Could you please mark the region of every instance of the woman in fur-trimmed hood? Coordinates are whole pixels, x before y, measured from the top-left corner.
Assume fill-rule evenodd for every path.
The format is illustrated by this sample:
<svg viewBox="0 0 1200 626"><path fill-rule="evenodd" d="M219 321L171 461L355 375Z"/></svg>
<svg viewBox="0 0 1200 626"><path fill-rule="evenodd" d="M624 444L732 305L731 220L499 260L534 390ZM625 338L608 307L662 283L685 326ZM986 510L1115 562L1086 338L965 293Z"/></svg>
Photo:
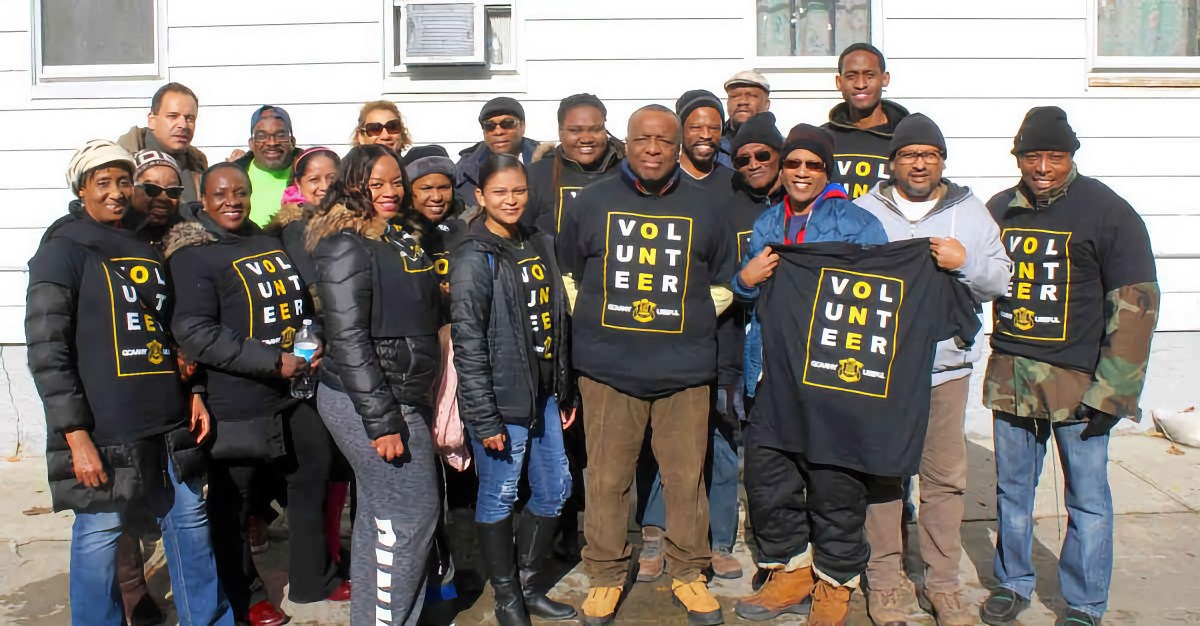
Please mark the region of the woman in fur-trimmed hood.
<svg viewBox="0 0 1200 626"><path fill-rule="evenodd" d="M348 584L340 579L327 549L324 531L324 500L332 459L331 439L310 403L297 400L289 394L290 379L310 371L310 364L292 352L294 338L311 312L311 302L295 264L275 238L266 236L249 220L251 191L248 175L234 164L222 163L207 169L201 180L201 202L188 205L181 212L186 221L173 227L166 239L166 255L177 298L171 326L183 350L204 368L207 378L207 403L213 419L214 438L210 474L209 511L219 574L237 618L257 623L280 614L262 592L257 571L242 564L251 563L247 529L251 485L262 472L282 474L287 484L290 532L289 599L301 604L348 596Z"/></svg>
<svg viewBox="0 0 1200 626"><path fill-rule="evenodd" d="M407 623L411 612L419 610L426 569L440 508L434 448L428 424L432 421L433 390L440 356L437 336L440 295L432 261L396 218L409 200L412 188L396 154L384 145L356 146L342 160L337 177L306 227L306 248L313 255L328 347L317 396L319 412L354 471L360 495L354 527L351 577L356 581L351 610L351 625ZM390 584L380 589L370 588L390 579ZM392 542L380 543L379 537L392 537Z"/></svg>

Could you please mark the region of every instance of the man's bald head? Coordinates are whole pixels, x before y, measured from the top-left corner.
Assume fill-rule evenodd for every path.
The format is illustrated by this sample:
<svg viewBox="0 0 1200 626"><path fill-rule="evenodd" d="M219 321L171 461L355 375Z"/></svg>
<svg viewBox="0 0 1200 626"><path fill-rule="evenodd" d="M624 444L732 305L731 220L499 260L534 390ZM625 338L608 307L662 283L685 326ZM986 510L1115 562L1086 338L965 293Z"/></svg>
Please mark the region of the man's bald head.
<svg viewBox="0 0 1200 626"><path fill-rule="evenodd" d="M629 166L637 177L645 182L654 183L665 180L673 173L678 162L680 145L682 140L682 126L678 117L672 110L660 105L648 105L637 110L629 118L626 142L626 156Z"/></svg>

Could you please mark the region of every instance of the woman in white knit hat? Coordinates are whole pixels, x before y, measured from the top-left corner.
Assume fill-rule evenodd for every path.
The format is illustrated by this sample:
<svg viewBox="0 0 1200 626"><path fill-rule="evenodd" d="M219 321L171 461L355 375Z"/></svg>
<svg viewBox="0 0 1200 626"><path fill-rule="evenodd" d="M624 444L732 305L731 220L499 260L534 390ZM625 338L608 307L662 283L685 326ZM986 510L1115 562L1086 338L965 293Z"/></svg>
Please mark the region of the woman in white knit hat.
<svg viewBox="0 0 1200 626"><path fill-rule="evenodd" d="M121 224L133 197L134 158L114 143L96 139L77 151L70 161L66 179L78 199L71 202L68 214L49 227L29 265L26 322L29 365L44 406L47 424L47 466L54 509L75 511L71 548L70 595L73 625L121 625L125 616L116 581L117 544L127 513L132 506L148 506L161 525L176 606L182 623L233 625L233 617L218 583L202 493L205 456L200 446L210 431L206 415L188 420L187 394L180 378L175 352L166 326L171 292L156 251Z"/></svg>

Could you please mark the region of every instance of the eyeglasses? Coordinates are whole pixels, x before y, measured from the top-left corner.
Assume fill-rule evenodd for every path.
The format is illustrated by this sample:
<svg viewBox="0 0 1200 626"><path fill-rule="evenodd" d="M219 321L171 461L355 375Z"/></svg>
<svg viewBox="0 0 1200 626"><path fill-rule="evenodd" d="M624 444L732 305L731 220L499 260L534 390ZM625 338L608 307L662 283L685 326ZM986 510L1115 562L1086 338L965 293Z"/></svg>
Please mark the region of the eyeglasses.
<svg viewBox="0 0 1200 626"><path fill-rule="evenodd" d="M825 164L819 160L787 159L782 162L782 167L789 170L800 169L802 166L809 171L825 171Z"/></svg>
<svg viewBox="0 0 1200 626"><path fill-rule="evenodd" d="M481 123L482 129L486 132L492 132L499 128L506 130L511 130L517 127L520 122L518 119L510 117L502 119L498 122L490 121L485 121Z"/></svg>
<svg viewBox="0 0 1200 626"><path fill-rule="evenodd" d="M399 134L402 128L402 124L400 119L392 119L385 123L373 122L364 124L361 129L367 136L376 137L381 135L384 130L393 135Z"/></svg>
<svg viewBox="0 0 1200 626"><path fill-rule="evenodd" d="M283 144L287 143L291 138L291 134L286 131L281 131L273 134L261 131L254 133L252 139L258 143L266 143L270 140L273 139L276 143Z"/></svg>
<svg viewBox="0 0 1200 626"><path fill-rule="evenodd" d="M941 160L942 156L940 152L934 151L929 151L925 152L901 152L896 155L896 159L897 163L907 165L915 163L918 160L928 163L935 163Z"/></svg>
<svg viewBox="0 0 1200 626"><path fill-rule="evenodd" d="M768 163L773 156L771 152L767 150L761 150L749 155L743 155L735 156L732 161L735 167L740 169L749 165L752 159L757 162L762 163Z"/></svg>
<svg viewBox="0 0 1200 626"><path fill-rule="evenodd" d="M150 198L156 198L161 194L166 193L167 197L171 199L176 200L180 198L184 191L184 186L176 186L164 187L151 183L138 183L134 186L142 190Z"/></svg>

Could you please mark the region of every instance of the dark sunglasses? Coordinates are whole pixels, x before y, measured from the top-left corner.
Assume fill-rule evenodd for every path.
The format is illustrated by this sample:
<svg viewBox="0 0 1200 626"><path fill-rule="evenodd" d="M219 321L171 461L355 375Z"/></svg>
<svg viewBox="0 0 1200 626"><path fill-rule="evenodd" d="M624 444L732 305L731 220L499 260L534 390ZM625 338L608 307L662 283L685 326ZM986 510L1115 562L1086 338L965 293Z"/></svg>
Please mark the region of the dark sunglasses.
<svg viewBox="0 0 1200 626"><path fill-rule="evenodd" d="M373 137L379 136L386 129L389 134L399 134L402 128L401 120L397 119L393 119L385 123L374 122L368 123L363 125L361 130L367 135Z"/></svg>
<svg viewBox="0 0 1200 626"><path fill-rule="evenodd" d="M182 195L184 191L184 187L180 186L162 187L152 183L138 183L135 186L141 189L150 198L157 198L161 193L166 193L167 197L174 200L178 200Z"/></svg>
<svg viewBox="0 0 1200 626"><path fill-rule="evenodd" d="M732 161L736 168L740 168L748 166L752 159L757 162L762 163L766 163L770 161L772 157L771 151L765 150L761 150L748 155L743 155L735 156Z"/></svg>
<svg viewBox="0 0 1200 626"><path fill-rule="evenodd" d="M499 128L506 130L511 130L517 127L519 119L509 117L498 122L490 121L485 121L481 123L482 129L486 132L492 132Z"/></svg>
<svg viewBox="0 0 1200 626"><path fill-rule="evenodd" d="M824 171L825 167L824 162L817 160L791 159L787 159L783 161L783 169L800 169L802 165L809 171Z"/></svg>

